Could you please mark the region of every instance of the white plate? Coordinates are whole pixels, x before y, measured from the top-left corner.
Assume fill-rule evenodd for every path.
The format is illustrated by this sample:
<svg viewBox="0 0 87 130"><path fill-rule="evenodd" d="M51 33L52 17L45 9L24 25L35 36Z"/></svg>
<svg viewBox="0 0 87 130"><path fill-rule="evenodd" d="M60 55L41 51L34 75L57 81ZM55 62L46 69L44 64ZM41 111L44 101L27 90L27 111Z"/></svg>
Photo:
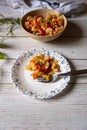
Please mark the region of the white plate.
<svg viewBox="0 0 87 130"><path fill-rule="evenodd" d="M51 83L46 83L38 82L38 81L33 79L30 72L26 70L25 71L25 66L31 57L39 53L40 52L44 54L46 54L46 53L50 55L50 56L55 58L59 60L58 61L60 68L61 72L67 72L71 71L71 70L70 66L68 62L62 55L57 52L59 51L50 51L52 50L41 48L43 49L34 49L30 51L26 52L28 53L23 53L18 59L17 58L12 68L12 74L11 72L13 82L18 89L22 91L24 94L41 99L50 98L58 94L64 90L67 86L70 81L70 76L65 76L58 80L58 81Z"/></svg>

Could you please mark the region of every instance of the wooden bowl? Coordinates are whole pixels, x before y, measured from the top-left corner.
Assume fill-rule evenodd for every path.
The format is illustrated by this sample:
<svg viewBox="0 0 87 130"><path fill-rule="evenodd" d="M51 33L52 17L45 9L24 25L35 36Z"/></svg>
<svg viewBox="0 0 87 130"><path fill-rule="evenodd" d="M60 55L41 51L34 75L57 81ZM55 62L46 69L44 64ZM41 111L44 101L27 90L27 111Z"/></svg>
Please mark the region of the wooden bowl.
<svg viewBox="0 0 87 130"><path fill-rule="evenodd" d="M59 37L64 31L67 25L67 20L65 16L63 15L58 11L50 9L36 9L38 10L34 10L29 12L22 17L21 21L21 25L23 29L29 36L30 37L37 40L42 41L51 41ZM56 16L62 15L64 20L64 25L62 26L64 26L62 31L58 33L56 33L55 35L47 36L49 35L42 36L38 36L31 33L26 30L25 25L26 24L24 24L27 17L30 16L38 16L42 15L43 17L47 17L45 16L49 13L54 14L58 15Z"/></svg>

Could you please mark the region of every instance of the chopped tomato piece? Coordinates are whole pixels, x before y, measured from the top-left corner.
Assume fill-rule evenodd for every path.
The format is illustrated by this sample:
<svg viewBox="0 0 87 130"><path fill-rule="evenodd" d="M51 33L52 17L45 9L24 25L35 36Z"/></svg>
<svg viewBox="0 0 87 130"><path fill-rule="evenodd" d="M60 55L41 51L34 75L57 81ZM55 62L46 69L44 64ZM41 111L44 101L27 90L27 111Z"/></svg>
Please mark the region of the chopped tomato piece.
<svg viewBox="0 0 87 130"><path fill-rule="evenodd" d="M52 25L51 27L51 24L47 24L47 27L49 27L53 29L54 29Z"/></svg>
<svg viewBox="0 0 87 130"><path fill-rule="evenodd" d="M32 76L35 80L38 76L37 73L33 73Z"/></svg>
<svg viewBox="0 0 87 130"><path fill-rule="evenodd" d="M38 71L41 71L41 65L39 64L35 64L36 68L37 66Z"/></svg>
<svg viewBox="0 0 87 130"><path fill-rule="evenodd" d="M39 31L41 35L45 35L45 31L39 26L38 27L38 31Z"/></svg>

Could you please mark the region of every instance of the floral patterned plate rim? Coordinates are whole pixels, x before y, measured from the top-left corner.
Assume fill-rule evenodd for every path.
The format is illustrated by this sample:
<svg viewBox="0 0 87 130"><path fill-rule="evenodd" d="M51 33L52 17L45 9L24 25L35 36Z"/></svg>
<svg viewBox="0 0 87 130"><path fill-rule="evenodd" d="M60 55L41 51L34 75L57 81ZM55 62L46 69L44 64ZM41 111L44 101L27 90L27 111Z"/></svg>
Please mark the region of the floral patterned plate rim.
<svg viewBox="0 0 87 130"><path fill-rule="evenodd" d="M66 58L60 54L57 50L53 50L41 48L42 49L34 49L30 50L26 53L24 53L16 59L15 63L14 63L11 71L11 75L13 82L15 86L16 87L25 94L30 96L33 97L41 99L44 99L51 98L63 91L68 85L70 81L70 76L65 76L60 79L58 81L51 83L53 82L47 83L38 82L37 80L32 79L32 77L30 73L30 72L25 70L25 66L31 57L41 52L41 53L50 55L52 57L57 59L58 61L58 63L60 67L61 72L67 72L71 71L70 65L69 64Z"/></svg>

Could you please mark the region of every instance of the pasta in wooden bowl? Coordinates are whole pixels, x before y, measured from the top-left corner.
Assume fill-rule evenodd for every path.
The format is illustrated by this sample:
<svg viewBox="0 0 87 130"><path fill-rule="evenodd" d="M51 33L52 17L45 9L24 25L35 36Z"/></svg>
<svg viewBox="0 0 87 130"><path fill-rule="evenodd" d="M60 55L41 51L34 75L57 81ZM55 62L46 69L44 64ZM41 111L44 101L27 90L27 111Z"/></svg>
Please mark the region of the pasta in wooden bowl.
<svg viewBox="0 0 87 130"><path fill-rule="evenodd" d="M65 16L59 12L51 9L37 9L39 10L34 10L24 15L21 21L22 28L26 31L29 36L35 39L42 41L50 41L55 39L61 35L65 29L67 25L67 20Z"/></svg>

